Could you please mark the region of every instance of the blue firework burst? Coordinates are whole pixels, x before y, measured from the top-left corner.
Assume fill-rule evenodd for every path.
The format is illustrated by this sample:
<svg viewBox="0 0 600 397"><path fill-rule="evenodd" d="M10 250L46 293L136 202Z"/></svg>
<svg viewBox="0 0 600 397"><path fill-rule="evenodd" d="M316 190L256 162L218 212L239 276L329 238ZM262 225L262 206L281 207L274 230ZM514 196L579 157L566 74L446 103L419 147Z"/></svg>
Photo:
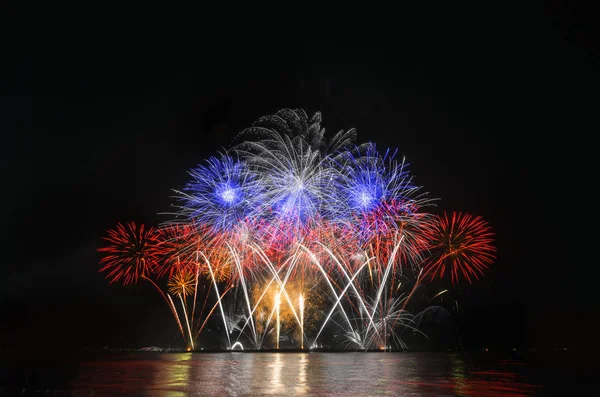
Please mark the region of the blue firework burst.
<svg viewBox="0 0 600 397"><path fill-rule="evenodd" d="M256 174L250 171L244 162L239 161L228 155L223 155L219 157L212 157L208 159L205 165L201 165L189 171L192 179L182 191L175 191L181 203L179 212L188 220L193 220L202 224L211 226L218 231L224 231L229 230L241 221L250 217L255 217L260 213L261 207L259 200L263 195L264 187Z"/></svg>

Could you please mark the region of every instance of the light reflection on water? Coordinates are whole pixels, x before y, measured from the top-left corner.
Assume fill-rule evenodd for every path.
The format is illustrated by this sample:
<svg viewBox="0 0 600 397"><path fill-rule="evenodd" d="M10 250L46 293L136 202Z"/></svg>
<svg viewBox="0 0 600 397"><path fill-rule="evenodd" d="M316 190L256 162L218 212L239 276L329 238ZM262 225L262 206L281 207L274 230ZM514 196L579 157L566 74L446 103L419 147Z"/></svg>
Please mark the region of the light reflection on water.
<svg viewBox="0 0 600 397"><path fill-rule="evenodd" d="M192 395L205 396L223 396L264 395L281 396L304 395L335 396L369 396L384 395L407 396L522 396L539 395L544 388L528 382L525 363L457 354L415 353L184 353L130 353L92 356L77 363L77 373L49 395L90 396L123 396L138 395L175 397Z"/></svg>

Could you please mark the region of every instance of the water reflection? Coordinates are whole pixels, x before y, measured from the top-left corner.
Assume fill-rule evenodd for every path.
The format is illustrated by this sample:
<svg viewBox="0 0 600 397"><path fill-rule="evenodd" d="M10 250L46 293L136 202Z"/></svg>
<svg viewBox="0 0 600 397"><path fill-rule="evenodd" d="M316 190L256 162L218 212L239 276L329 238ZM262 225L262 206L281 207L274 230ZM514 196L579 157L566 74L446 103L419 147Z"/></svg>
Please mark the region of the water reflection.
<svg viewBox="0 0 600 397"><path fill-rule="evenodd" d="M92 391L94 395L111 395L116 396L137 394L170 397L196 395L200 396L275 395L367 396L380 395L424 396L523 396L534 395L542 389L527 382L525 367L522 363L483 359L479 356L413 353L245 353L237 352L220 354L176 353L151 355L141 354L119 358L111 356L104 360L94 361L92 365L82 365L77 379L72 384L73 390Z"/></svg>
<svg viewBox="0 0 600 397"><path fill-rule="evenodd" d="M281 374L284 369L284 365L281 353L275 353L273 362L269 365L272 369L272 373L271 377L270 382L269 394L282 395L284 392L284 385L281 380Z"/></svg>
<svg viewBox="0 0 600 397"><path fill-rule="evenodd" d="M307 383L307 367L309 364L309 354L300 354L298 365L298 375L297 382L295 390L296 395L307 394L308 390Z"/></svg>
<svg viewBox="0 0 600 397"><path fill-rule="evenodd" d="M454 390L457 396L468 396L470 392L470 388L467 382L467 375L464 361L461 355L453 355L449 357L452 364L452 379L454 383Z"/></svg>
<svg viewBox="0 0 600 397"><path fill-rule="evenodd" d="M191 359L191 355L187 354L171 355L169 362L170 365L166 365L162 367L158 366L154 376L153 375L151 390L163 389L166 382L167 388L163 394L166 397L179 397L187 395L185 391L190 383L190 378L189 363L186 363Z"/></svg>

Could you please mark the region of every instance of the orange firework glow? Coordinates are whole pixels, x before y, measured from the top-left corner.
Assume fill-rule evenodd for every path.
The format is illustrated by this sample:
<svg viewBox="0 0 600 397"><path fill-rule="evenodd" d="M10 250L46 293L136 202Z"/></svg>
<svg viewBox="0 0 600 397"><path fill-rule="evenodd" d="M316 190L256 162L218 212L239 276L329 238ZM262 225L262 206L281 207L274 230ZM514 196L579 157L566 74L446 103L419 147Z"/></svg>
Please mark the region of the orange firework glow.
<svg viewBox="0 0 600 397"><path fill-rule="evenodd" d="M181 295L185 297L192 294L194 292L195 280L194 276L191 272L187 271L179 271L169 280L168 285L169 292L174 295Z"/></svg>

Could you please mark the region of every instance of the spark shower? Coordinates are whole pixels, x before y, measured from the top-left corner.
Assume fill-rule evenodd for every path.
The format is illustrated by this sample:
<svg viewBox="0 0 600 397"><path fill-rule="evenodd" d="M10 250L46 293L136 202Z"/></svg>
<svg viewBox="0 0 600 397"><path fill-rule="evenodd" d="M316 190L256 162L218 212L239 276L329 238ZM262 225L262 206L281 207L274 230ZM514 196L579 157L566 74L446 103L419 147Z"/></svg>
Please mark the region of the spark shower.
<svg viewBox="0 0 600 397"><path fill-rule="evenodd" d="M407 349L403 333L422 334L417 317L449 291L439 288L425 301L423 289L446 280L454 284L464 280L469 283L479 279L496 257L492 234L489 224L479 217L461 213L434 212L434 202L413 179L403 158L398 158L396 150L379 150L373 142L356 143L356 130L341 131L327 139L318 111L310 119L303 110L282 109L273 115L262 117L235 138L232 146L189 171L190 182L174 192L175 204L167 222L154 228L129 222L108 231L101 253L101 271L111 283L147 283L159 293L170 311L188 350L198 350L200 334L210 331L222 349L263 349L328 347L361 350Z"/></svg>

